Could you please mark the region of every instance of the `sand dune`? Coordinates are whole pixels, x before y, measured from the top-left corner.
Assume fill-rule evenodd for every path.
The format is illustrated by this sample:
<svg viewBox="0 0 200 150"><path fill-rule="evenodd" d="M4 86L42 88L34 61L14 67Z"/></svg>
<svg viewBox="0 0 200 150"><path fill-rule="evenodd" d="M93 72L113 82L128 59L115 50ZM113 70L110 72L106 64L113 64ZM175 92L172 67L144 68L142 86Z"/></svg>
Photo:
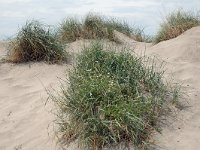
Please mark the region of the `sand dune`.
<svg viewBox="0 0 200 150"><path fill-rule="evenodd" d="M46 93L45 88L55 87L59 80L57 77L64 78L64 73L66 69L66 66L53 65L49 65L41 63L36 63L34 64L22 64L18 65L6 64L1 64L0 67L0 116L1 116L0 123L0 149L3 150L26 149L27 150L31 149L38 150L50 150L56 149L56 143L52 133L52 121L54 120L53 116L50 112L52 108L50 103L45 104L47 97ZM48 128L49 124L51 126Z"/></svg>
<svg viewBox="0 0 200 150"><path fill-rule="evenodd" d="M195 27L187 31L181 35L174 39L158 43L158 44L152 47L148 50L150 52L148 53L153 53L160 56L165 60L167 60L170 62L179 62L183 61L188 62L200 62L200 27Z"/></svg>
<svg viewBox="0 0 200 150"><path fill-rule="evenodd" d="M167 41L162 42L148 49L147 54L155 54L157 55L167 62L168 73L171 73L179 83L182 83L185 90L185 100L183 101L188 101L184 109L176 112L177 114L175 117L167 120L166 124L163 128L162 134L156 134L155 137L156 144L160 146L158 149L167 150L190 150L199 149L200 143L200 100L199 102L200 96L200 27L195 27L185 32L185 33L180 36L174 39Z"/></svg>
<svg viewBox="0 0 200 150"><path fill-rule="evenodd" d="M55 119L53 115L50 111L54 108L50 102L45 105L46 100L48 96L44 88L57 88L59 84L59 79L56 77L65 78L65 70L71 66L69 65L50 65L43 63L12 64L8 63L2 63L0 66L0 149L3 150L47 150L60 149L58 145L56 147L56 139L54 136L52 121ZM176 110L177 115L174 117L168 117L165 125L163 125L163 134L155 133L153 137L158 150L191 150L198 149L200 145L200 75L200 27L195 27L176 38L171 40L162 42L156 45L136 42L125 36L123 34L117 33L124 44L136 49L139 54L141 50L145 50L147 55L155 55L166 62L168 71L166 73L175 76L175 80L183 84L185 92L187 95L184 100L188 102L185 108L181 110ZM70 49L72 54L79 53L84 42L82 41L78 41L69 45L68 50ZM6 54L5 43L0 42L0 59ZM90 41L86 41L87 44Z"/></svg>
<svg viewBox="0 0 200 150"><path fill-rule="evenodd" d="M195 27L187 31L178 37L174 39L162 42L148 49L147 54L151 54L159 56L162 59L167 62L167 67L169 72L170 72L174 75L176 79L181 81L184 85L188 85L192 87L199 88L200 86L200 75L199 77L200 71L200 27Z"/></svg>

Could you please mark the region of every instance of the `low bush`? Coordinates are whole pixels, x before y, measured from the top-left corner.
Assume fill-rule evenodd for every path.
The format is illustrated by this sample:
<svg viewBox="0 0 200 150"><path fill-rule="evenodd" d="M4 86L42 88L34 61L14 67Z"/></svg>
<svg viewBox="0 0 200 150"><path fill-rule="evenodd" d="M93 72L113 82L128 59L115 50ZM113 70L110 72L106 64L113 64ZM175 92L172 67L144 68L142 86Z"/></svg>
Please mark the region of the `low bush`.
<svg viewBox="0 0 200 150"><path fill-rule="evenodd" d="M34 21L27 22L18 33L16 37L9 43L9 47L8 60L12 62L18 62L39 61L45 61L51 63L65 61L67 55L64 49L64 47L57 39L55 33L54 33L48 28L40 23L40 22L33 20Z"/></svg>
<svg viewBox="0 0 200 150"><path fill-rule="evenodd" d="M164 109L164 105L169 99L169 95L173 95L173 93L163 81L163 72L156 72L155 66L144 63L144 58L134 56L127 51L117 53L111 50L104 50L104 46L100 43L93 43L90 47L86 47L79 56L73 70L69 75L69 83L62 86L62 92L59 97L52 96L53 101L57 104L58 108L58 122L62 135L62 141L70 143L77 139L80 145L83 145L86 149L90 148L94 150L101 149L106 145L132 142L137 146L141 145L148 137L151 131L155 126L159 116Z"/></svg>

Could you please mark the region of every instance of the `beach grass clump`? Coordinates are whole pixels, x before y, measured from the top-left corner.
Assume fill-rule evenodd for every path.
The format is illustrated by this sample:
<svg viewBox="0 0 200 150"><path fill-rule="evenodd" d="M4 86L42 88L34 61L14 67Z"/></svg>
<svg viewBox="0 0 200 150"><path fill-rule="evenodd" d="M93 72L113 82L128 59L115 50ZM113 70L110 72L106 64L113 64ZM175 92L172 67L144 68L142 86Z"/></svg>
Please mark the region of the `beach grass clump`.
<svg viewBox="0 0 200 150"><path fill-rule="evenodd" d="M115 30L124 34L130 37L132 32L132 29L128 23L124 21L121 21L115 18L110 17L110 18L103 16L91 13L89 13L86 17L83 24L83 30L85 34L85 36L84 37L88 39L108 39L111 41L119 42L117 38L115 36L114 32Z"/></svg>
<svg viewBox="0 0 200 150"><path fill-rule="evenodd" d="M107 28L111 30L115 30L124 34L128 36L131 36L132 31L133 31L132 27L130 27L130 25L125 21L118 20L117 18L109 18L105 20L105 23L104 23Z"/></svg>
<svg viewBox="0 0 200 150"><path fill-rule="evenodd" d="M66 18L61 24L61 25L59 29L59 34L58 34L61 40L62 41L67 43L75 41L78 39L108 39L111 41L119 42L119 41L115 36L114 32L115 30L124 34L130 37L140 37L134 40L147 41L145 40L143 32L139 33L143 35L139 36L138 32L134 32L137 31L133 28L126 22L115 18L102 16L97 14L92 13L88 13L85 18L81 21L75 18Z"/></svg>
<svg viewBox="0 0 200 150"><path fill-rule="evenodd" d="M187 30L192 28L193 27L200 25L200 16L191 12L180 10L173 12L167 16L165 20L160 25L160 29L155 37L155 43L159 43L159 42L171 39L176 37L180 35Z"/></svg>
<svg viewBox="0 0 200 150"><path fill-rule="evenodd" d="M93 13L89 13L85 18L84 22L83 23L83 37L87 39L97 39L108 38L109 34L109 32L107 32L107 27L106 29L104 18L102 16L91 14Z"/></svg>
<svg viewBox="0 0 200 150"><path fill-rule="evenodd" d="M80 38L82 35L82 26L80 21L78 21L78 19L72 17L70 18L66 18L61 24L59 30L59 36L61 41L64 42L71 42L75 41L75 40Z"/></svg>
<svg viewBox="0 0 200 150"><path fill-rule="evenodd" d="M21 29L18 33L16 37L17 38L12 39L9 45L8 61L15 62L19 62L40 61L45 61L49 63L55 63L63 61L65 61L67 55L64 49L64 46L57 40L56 35L53 31L50 30L50 28L45 26L38 21L34 20L33 21L27 22Z"/></svg>
<svg viewBox="0 0 200 150"><path fill-rule="evenodd" d="M117 53L109 48L105 50L105 46L100 43L95 43L90 46L85 48L79 56L78 56L76 64L69 75L69 84L61 86L62 91L59 97L52 97L58 107L58 122L62 135L62 141L68 143L78 140L79 144L83 146L87 149L97 150L102 148L107 145L118 144L122 142L128 143L132 143L136 146L141 145L144 141L148 139L149 135L156 124L159 116L164 109L164 105L168 100L169 95L172 94L163 80L163 72L156 72L154 65L151 65L144 63L144 58L133 55L126 50Z"/></svg>

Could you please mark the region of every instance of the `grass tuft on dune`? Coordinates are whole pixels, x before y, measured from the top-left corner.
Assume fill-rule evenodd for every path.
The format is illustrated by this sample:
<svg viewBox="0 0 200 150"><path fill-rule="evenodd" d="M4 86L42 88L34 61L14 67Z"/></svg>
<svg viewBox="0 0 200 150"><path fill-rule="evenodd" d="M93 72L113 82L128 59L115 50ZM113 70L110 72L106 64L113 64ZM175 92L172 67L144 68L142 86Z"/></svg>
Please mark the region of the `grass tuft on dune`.
<svg viewBox="0 0 200 150"><path fill-rule="evenodd" d="M144 42L145 41L149 42L146 37L142 29L136 28L130 27L130 26L127 22L118 20L119 19L113 18L108 18L104 16L98 15L93 13L89 13L83 20L84 21L78 21L78 19L74 18L66 18L61 24L59 30L58 28L59 33L58 35L63 42L67 42L68 43L74 41L78 39L108 39L111 41L119 42L117 38L115 37L114 30L115 30L124 34L140 42Z"/></svg>
<svg viewBox="0 0 200 150"><path fill-rule="evenodd" d="M14 62L17 63L21 62L38 61L45 61L49 63L55 63L59 62L66 61L67 54L66 53L64 49L64 46L57 40L56 35L53 31L51 31L49 27L45 26L39 22L35 20L28 22L20 29L20 30L15 38L10 41L9 46L8 61Z"/></svg>
<svg viewBox="0 0 200 150"><path fill-rule="evenodd" d="M156 36L155 37L155 43L159 43L159 42L171 39L176 37L180 35L187 30L193 27L200 25L200 16L191 12L184 11L182 10L177 10L179 11L175 11L169 14L164 21L160 24L160 28Z"/></svg>
<svg viewBox="0 0 200 150"><path fill-rule="evenodd" d="M68 42L69 43L75 41L77 40L75 39L79 39L82 35L82 26L80 22L75 18L71 17L69 17L65 19L61 24L59 29L58 30L59 35L58 36L60 40L60 41L64 42Z"/></svg>
<svg viewBox="0 0 200 150"><path fill-rule="evenodd" d="M170 88L163 82L163 72L157 72L155 68L155 64L147 63L148 59L130 54L127 49L117 53L111 49L106 49L103 44L97 42L84 49L77 59L76 65L73 68L69 75L69 83L63 84L59 96L54 96L50 95L52 99L58 107L57 120L58 124L60 127L59 133L62 133L62 142L70 143L78 139L79 144L86 148L95 150L102 149L105 145L120 144L121 142L132 143L137 147L147 140L152 129L155 128L158 118L165 108L164 105L177 96L177 91Z"/></svg>

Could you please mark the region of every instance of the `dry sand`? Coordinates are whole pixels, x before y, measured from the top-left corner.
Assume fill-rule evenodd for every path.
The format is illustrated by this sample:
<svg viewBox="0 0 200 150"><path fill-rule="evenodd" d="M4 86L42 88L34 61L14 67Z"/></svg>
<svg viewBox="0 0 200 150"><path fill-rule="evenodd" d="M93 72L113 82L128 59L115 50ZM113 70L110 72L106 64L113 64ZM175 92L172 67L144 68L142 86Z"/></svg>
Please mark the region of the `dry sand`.
<svg viewBox="0 0 200 150"><path fill-rule="evenodd" d="M49 102L45 107L45 103L47 99L45 88L55 87L59 80L57 77L64 78L64 71L67 66L49 65L41 63L36 63L34 64L23 64L19 65L5 64L0 64L0 130L0 150L12 150L16 149L33 150L55 150L55 142L54 138L52 134L52 126L53 116L51 112L51 105Z"/></svg>
<svg viewBox="0 0 200 150"><path fill-rule="evenodd" d="M0 150L51 150L60 149L58 145L56 145L56 138L54 137L53 124L54 117L51 111L54 107L50 102L45 105L46 100L48 96L44 88L58 88L59 84L59 78L65 78L65 70L71 66L69 65L48 65L44 63L13 64L3 63L0 66ZM154 46L150 44L136 42L119 33L118 35L123 41L127 45L136 49L136 52L144 51L148 55L155 55L166 62L167 74L173 75L176 81L182 83L184 91L188 95L182 100L185 105L183 109L175 111L176 115L173 117L168 117L162 127L162 134L154 133L153 138L156 145L155 149L162 150L194 150L199 149L200 145L200 27L195 27L176 38L171 40L162 42ZM69 48L74 53L79 52L81 41L71 44ZM0 42L0 59L6 54L5 46L4 42ZM72 147L66 148L71 150L75 148Z"/></svg>
<svg viewBox="0 0 200 150"><path fill-rule="evenodd" d="M151 47L148 51L149 54L154 54L159 55L162 59L166 61L167 63L168 72L172 74L177 81L182 84L185 90L186 97L182 101L183 103L187 102L184 109L180 111L176 111L176 115L175 118L167 119L165 126L163 126L162 134L156 134L154 138L155 138L156 144L160 146L156 149L163 150L195 150L200 149L200 27L194 27L175 39L163 42L155 46Z"/></svg>

